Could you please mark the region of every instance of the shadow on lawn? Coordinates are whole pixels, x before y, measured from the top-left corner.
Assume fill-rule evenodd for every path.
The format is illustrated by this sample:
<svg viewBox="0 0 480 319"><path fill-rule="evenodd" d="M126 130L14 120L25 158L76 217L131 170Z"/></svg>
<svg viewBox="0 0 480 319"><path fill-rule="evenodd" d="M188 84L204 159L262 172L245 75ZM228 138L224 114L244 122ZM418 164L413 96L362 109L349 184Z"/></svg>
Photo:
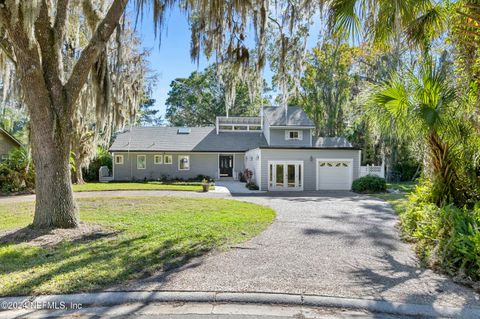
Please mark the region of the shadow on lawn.
<svg viewBox="0 0 480 319"><path fill-rule="evenodd" d="M65 293L97 291L125 281L149 277L155 273L162 272L169 272L189 262L191 258L204 254L212 249L214 241L208 237L203 237L197 241L180 237L163 240L159 240L151 235L138 236L129 238L121 234L113 238L103 238L91 240L78 240L67 242L62 242L54 246L45 248L30 246L22 246L12 250L8 250L9 244L0 244L0 253L2 248L8 248L0 256L0 277L5 276L6 281L0 289L0 296L17 295L32 295L48 293ZM157 241L158 245L151 244Z"/></svg>

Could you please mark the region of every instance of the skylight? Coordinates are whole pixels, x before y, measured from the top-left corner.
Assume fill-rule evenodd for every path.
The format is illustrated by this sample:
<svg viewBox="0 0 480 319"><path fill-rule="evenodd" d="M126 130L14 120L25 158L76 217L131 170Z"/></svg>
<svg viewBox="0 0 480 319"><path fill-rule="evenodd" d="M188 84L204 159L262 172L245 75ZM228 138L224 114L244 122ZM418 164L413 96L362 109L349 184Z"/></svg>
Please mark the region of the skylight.
<svg viewBox="0 0 480 319"><path fill-rule="evenodd" d="M177 134L190 134L191 132L191 128L185 127L181 127L183 128L179 128L177 132Z"/></svg>

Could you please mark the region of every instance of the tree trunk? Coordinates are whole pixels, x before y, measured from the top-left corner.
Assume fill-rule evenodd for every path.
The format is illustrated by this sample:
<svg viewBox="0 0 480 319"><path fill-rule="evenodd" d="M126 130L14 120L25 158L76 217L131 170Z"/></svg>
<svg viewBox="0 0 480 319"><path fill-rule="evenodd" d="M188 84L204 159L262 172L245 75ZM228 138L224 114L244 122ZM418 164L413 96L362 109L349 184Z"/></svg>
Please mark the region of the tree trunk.
<svg viewBox="0 0 480 319"><path fill-rule="evenodd" d="M34 125L32 131L32 150L36 173L36 202L33 226L37 228L72 228L77 227L79 222L78 209L73 196L71 184L71 176L69 160L70 153L69 140L68 134L63 134L61 129L51 127L50 123L45 122ZM49 132L49 134L42 134L42 132Z"/></svg>
<svg viewBox="0 0 480 319"><path fill-rule="evenodd" d="M79 155L76 155L75 160L75 166L74 183L77 184L85 184L85 182L83 178L82 163L82 162L79 157Z"/></svg>

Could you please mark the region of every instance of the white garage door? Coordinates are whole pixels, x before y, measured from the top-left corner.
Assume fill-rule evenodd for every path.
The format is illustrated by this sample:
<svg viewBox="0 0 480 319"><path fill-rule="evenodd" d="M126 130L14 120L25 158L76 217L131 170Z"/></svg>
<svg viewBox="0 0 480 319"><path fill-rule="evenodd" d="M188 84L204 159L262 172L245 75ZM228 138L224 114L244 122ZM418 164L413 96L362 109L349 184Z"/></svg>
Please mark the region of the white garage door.
<svg viewBox="0 0 480 319"><path fill-rule="evenodd" d="M317 190L349 190L351 189L353 170L353 160L329 160L317 159Z"/></svg>

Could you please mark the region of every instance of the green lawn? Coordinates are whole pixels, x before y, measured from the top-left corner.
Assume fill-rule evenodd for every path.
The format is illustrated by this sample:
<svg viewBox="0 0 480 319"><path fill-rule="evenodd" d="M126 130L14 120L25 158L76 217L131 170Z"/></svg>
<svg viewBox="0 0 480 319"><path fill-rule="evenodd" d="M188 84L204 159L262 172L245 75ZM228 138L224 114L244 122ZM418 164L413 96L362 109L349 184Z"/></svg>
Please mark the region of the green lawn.
<svg viewBox="0 0 480 319"><path fill-rule="evenodd" d="M186 262L192 257L203 254L214 249L227 249L229 245L241 242L251 238L263 231L274 220L275 212L269 208L236 200L176 197L103 197L97 198L79 199L81 218L83 222L100 225L114 233L104 236L90 236L72 241L68 240L52 245L35 246L30 243L8 243L0 244L0 296L57 293L68 293L94 291L119 283L146 276L158 270L174 268ZM0 204L0 238L5 239L5 230L15 228L25 227L31 222L34 203Z"/></svg>
<svg viewBox="0 0 480 319"><path fill-rule="evenodd" d="M415 190L416 182L400 182L398 183L387 183L387 189L394 189L400 191L399 193L388 193L372 194L370 195L384 200L388 202L397 213L397 214L403 210L405 206L404 206L408 195Z"/></svg>
<svg viewBox="0 0 480 319"><path fill-rule="evenodd" d="M128 190L162 190L185 191L202 191L202 186L200 182L177 182L173 183L153 182L112 182L110 183L90 183L75 185L73 185L73 189L75 192L98 191ZM213 190L215 186L211 186L210 189Z"/></svg>

